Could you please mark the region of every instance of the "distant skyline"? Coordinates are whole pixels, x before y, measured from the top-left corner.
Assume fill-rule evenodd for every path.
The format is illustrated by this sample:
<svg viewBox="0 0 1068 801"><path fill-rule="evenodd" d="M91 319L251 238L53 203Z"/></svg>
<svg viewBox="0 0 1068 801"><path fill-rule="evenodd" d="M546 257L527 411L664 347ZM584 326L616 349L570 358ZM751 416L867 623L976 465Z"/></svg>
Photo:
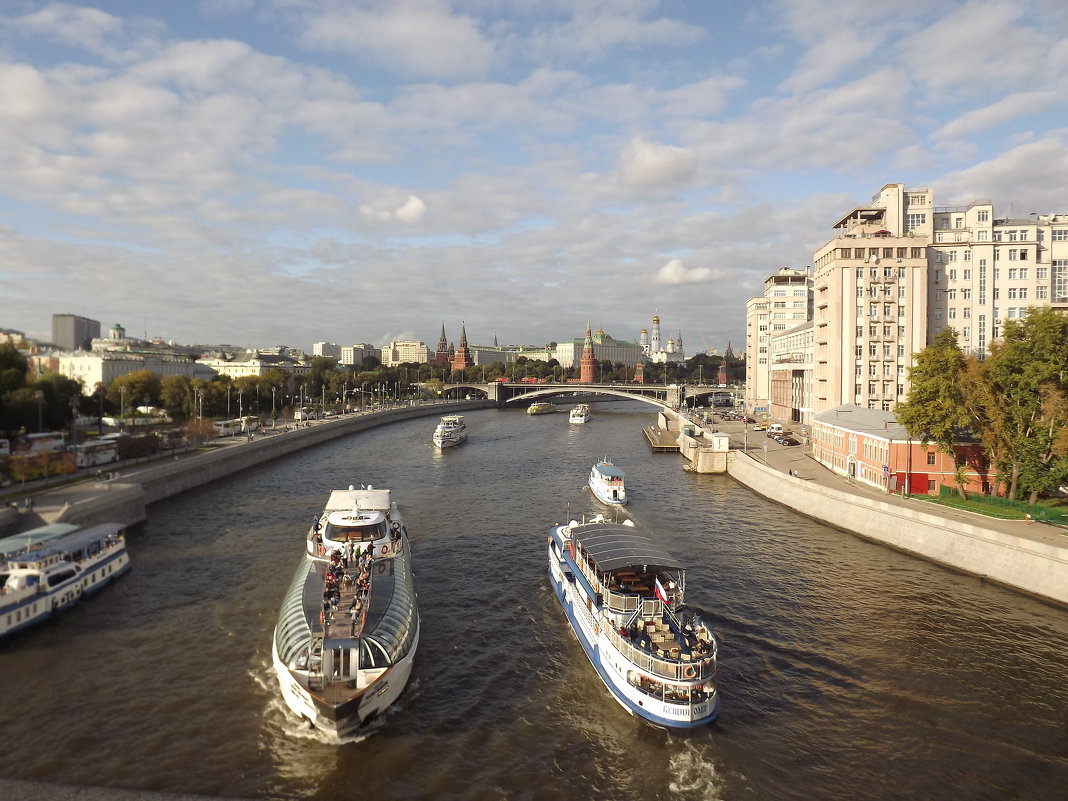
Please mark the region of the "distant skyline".
<svg viewBox="0 0 1068 801"><path fill-rule="evenodd" d="M884 9L811 0L742 3L635 0L211 0L184 3L113 0L86 4L7 0L0 6L0 325L47 341L53 313L72 313L123 326L131 336L246 346L374 343L413 338L435 346L442 321L455 343L463 320L471 343L534 344L583 336L587 319L617 339L635 339L659 309L664 339L681 331L687 354L744 343L744 305L780 267L804 268L838 216L892 182L934 189L937 207L990 199L997 217L1068 211L1068 9L1054 0L899 1Z"/></svg>

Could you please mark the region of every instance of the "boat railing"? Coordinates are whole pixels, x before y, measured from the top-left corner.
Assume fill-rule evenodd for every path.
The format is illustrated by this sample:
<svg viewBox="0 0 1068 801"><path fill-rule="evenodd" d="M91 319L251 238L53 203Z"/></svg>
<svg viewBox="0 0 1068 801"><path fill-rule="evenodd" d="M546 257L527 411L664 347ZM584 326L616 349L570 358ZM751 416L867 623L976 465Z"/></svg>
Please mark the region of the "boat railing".
<svg viewBox="0 0 1068 801"><path fill-rule="evenodd" d="M608 633L609 639L625 658L641 669L656 676L676 681L686 681L712 679L717 671L714 655L687 661L682 659L663 659L635 645L612 628Z"/></svg>

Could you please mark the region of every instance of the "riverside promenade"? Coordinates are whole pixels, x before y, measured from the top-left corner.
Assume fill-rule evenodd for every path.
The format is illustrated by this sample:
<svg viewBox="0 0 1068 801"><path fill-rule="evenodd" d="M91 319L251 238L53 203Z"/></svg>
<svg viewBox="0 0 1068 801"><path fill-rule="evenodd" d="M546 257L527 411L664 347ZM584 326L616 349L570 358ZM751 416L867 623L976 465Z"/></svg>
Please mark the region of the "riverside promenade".
<svg viewBox="0 0 1068 801"><path fill-rule="evenodd" d="M727 434L731 448L725 472L755 492L807 516L852 534L1063 606L1068 606L1068 529L1039 522L1000 519L931 503L918 496L905 497L881 491L839 475L811 457L804 446L783 446L737 421L724 421L717 416L713 422L700 424L703 429ZM681 426L677 420L669 422L672 427Z"/></svg>

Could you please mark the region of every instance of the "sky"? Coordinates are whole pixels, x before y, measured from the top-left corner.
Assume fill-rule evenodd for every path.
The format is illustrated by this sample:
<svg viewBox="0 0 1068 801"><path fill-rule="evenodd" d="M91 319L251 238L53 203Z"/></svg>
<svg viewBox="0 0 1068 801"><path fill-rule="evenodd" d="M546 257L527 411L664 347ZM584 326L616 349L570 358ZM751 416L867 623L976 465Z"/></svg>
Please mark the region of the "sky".
<svg viewBox="0 0 1068 801"><path fill-rule="evenodd" d="M899 0L881 5L810 0L106 0L89 4L0 0L0 325L48 341L53 313L70 313L125 327L129 336L256 347L422 340L433 349L442 328L456 345L463 324L471 344L541 344L584 336L587 321L618 339L635 340L659 312L663 339L681 333L686 352L744 350L744 305L780 267L805 268L839 216L890 183L933 188L936 207L991 199L997 217L1068 211L1068 6L1061 0Z"/></svg>

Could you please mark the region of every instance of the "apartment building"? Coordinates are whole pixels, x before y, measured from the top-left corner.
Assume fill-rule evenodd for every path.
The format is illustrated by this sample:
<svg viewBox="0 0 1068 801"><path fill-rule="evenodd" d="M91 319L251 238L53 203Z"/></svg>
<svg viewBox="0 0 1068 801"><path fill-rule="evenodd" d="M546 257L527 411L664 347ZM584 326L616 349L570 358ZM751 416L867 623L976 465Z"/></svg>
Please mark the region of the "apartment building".
<svg viewBox="0 0 1068 801"><path fill-rule="evenodd" d="M405 363L428 363L430 351L422 341L394 341L381 349L381 363L385 366L393 366Z"/></svg>
<svg viewBox="0 0 1068 801"><path fill-rule="evenodd" d="M833 225L839 233L814 253L814 408L817 413L845 404L888 411L908 396L908 371L915 355L946 325L955 329L964 352L983 359L1005 320L1023 318L1030 306L1050 305L1068 312L1068 215L1033 214L1023 218L995 218L992 203L986 199L963 206L935 206L931 189L907 189L903 184L887 184L864 206L852 208Z"/></svg>
<svg viewBox="0 0 1068 801"><path fill-rule="evenodd" d="M794 422L801 421L802 410L810 411L810 399L800 399L805 385L811 386L811 379L797 375L806 363L811 364L811 343L802 345L806 336L811 340L811 333L776 344L776 339L810 321L812 317L812 278L809 268L797 269L784 267L765 280L763 296L749 299L746 304L746 404L751 413ZM778 387L778 404L773 399L772 380Z"/></svg>
<svg viewBox="0 0 1068 801"><path fill-rule="evenodd" d="M349 346L341 346L340 353L339 363L343 365L352 366L360 366L364 359L371 357L378 359L381 363L382 355L381 350L367 343L362 343Z"/></svg>
<svg viewBox="0 0 1068 801"><path fill-rule="evenodd" d="M332 357L337 358L341 356L341 347L335 343L325 341L313 343L313 348L312 352L314 357Z"/></svg>

